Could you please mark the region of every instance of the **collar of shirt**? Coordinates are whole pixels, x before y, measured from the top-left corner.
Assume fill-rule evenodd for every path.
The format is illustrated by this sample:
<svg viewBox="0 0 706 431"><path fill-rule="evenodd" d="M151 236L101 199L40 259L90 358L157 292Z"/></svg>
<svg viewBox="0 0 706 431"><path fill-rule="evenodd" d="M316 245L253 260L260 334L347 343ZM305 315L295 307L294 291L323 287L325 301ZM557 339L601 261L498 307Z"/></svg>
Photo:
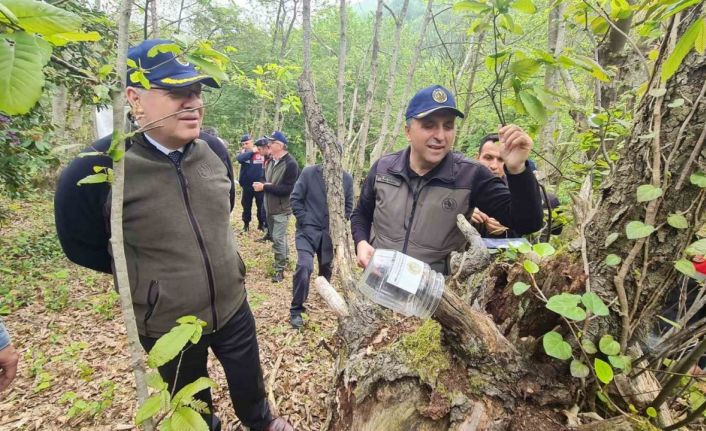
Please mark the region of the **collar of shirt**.
<svg viewBox="0 0 706 431"><path fill-rule="evenodd" d="M166 155L174 151L178 151L183 153L184 149L184 146L181 147L177 149L170 149L162 145L152 138L146 133L144 133L145 139L161 152Z"/></svg>

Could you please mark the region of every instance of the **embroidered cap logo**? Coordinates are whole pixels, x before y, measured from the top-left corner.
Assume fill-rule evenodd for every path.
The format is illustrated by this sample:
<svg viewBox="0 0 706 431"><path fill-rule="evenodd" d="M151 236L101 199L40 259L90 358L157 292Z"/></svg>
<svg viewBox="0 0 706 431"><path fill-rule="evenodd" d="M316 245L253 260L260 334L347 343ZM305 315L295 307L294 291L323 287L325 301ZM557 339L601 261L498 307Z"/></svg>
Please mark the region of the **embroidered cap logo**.
<svg viewBox="0 0 706 431"><path fill-rule="evenodd" d="M445 103L448 99L448 97L446 93L442 89L438 88L432 92L432 98L435 102L440 103Z"/></svg>

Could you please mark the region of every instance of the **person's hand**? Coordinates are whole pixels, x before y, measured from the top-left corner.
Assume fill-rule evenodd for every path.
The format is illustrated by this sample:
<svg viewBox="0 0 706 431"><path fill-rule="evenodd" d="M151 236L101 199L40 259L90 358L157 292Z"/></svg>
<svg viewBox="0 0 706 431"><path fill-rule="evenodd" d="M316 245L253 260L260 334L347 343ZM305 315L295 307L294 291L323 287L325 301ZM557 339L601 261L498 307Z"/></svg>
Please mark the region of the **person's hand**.
<svg viewBox="0 0 706 431"><path fill-rule="evenodd" d="M479 224L483 224L488 220L488 216L477 208L474 208L474 211L471 218L472 222L472 223Z"/></svg>
<svg viewBox="0 0 706 431"><path fill-rule="evenodd" d="M252 186L254 191L257 192L259 192L263 190L264 188L264 184L260 182L254 182Z"/></svg>
<svg viewBox="0 0 706 431"><path fill-rule="evenodd" d="M501 126L498 131L499 137L502 144L500 153L505 163L505 166L510 174L517 174L522 173L525 169L525 164L533 145L533 141L527 133L517 125L511 124L505 126Z"/></svg>
<svg viewBox="0 0 706 431"><path fill-rule="evenodd" d="M19 355L12 344L10 344L0 351L0 392L5 390L15 378L17 370L17 366L19 359Z"/></svg>
<svg viewBox="0 0 706 431"><path fill-rule="evenodd" d="M484 224L485 224L486 228L486 229L490 234L495 235L500 234L506 231L508 228L499 223L497 220L491 217L488 217Z"/></svg>
<svg viewBox="0 0 706 431"><path fill-rule="evenodd" d="M375 248L370 245L367 241L360 241L356 247L356 252L357 262L358 266L364 269L366 268L369 262L373 255Z"/></svg>

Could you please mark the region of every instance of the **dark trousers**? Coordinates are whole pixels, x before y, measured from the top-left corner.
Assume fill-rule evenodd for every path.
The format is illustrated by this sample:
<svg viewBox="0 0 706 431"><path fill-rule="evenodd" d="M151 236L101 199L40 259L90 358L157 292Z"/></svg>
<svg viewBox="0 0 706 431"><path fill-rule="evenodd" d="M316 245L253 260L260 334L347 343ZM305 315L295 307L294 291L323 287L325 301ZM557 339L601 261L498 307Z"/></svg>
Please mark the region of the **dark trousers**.
<svg viewBox="0 0 706 431"><path fill-rule="evenodd" d="M196 345L189 344L185 349L179 366L179 356L158 369L160 374L169 387L170 392L175 394L183 387L201 377L208 377L207 364L208 348L210 347L224 369L232 402L236 414L243 424L253 430L263 430L272 420L266 397L256 335L255 321L248 304L245 300L243 304L233 317L217 332L202 336ZM194 397L207 403L212 414L204 414L203 417L213 430L220 430L220 425L213 424L213 404L210 390L203 390ZM149 352L158 339L140 336L141 345Z"/></svg>
<svg viewBox="0 0 706 431"><path fill-rule="evenodd" d="M310 278L313 271L313 261L314 253L310 250L303 250L297 249L297 262L295 271L293 277L293 297L290 308L290 316L301 315L301 313L306 311L304 304L308 296L309 290ZM332 262L322 264L321 259L321 246L316 251L317 258L319 265L319 276L324 276L329 282L332 274Z"/></svg>
<svg viewBox="0 0 706 431"><path fill-rule="evenodd" d="M252 185L243 185L242 187L243 191L241 199L241 203L243 208L242 219L246 227L252 219L252 203L254 198L256 204L257 210L256 214L258 222L258 228L265 227L266 225L266 220L264 204L264 192L255 192Z"/></svg>

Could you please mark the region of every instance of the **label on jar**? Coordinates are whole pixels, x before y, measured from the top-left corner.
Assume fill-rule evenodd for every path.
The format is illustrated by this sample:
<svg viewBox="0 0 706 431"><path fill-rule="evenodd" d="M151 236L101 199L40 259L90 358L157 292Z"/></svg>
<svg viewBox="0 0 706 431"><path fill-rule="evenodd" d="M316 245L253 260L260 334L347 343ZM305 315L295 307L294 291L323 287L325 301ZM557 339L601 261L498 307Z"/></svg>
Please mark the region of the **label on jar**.
<svg viewBox="0 0 706 431"><path fill-rule="evenodd" d="M424 262L396 251L396 255L386 281L395 286L412 294L415 294L420 286L424 268Z"/></svg>

